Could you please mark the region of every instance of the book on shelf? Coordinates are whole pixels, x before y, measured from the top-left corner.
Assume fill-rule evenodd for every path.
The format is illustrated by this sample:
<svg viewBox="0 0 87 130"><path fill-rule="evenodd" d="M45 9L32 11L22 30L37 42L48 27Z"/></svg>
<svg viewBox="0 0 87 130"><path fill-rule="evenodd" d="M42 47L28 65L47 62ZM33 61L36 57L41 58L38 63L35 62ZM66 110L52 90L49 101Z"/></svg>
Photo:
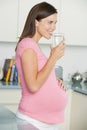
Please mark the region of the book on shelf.
<svg viewBox="0 0 87 130"><path fill-rule="evenodd" d="M3 80L7 82L9 81L11 74L12 67L14 63L14 59L5 59L5 61L3 69L4 73L4 77Z"/></svg>
<svg viewBox="0 0 87 130"><path fill-rule="evenodd" d="M13 64L11 68L11 71L10 80L8 81L13 82L14 81L14 77L15 69L15 64Z"/></svg>
<svg viewBox="0 0 87 130"><path fill-rule="evenodd" d="M20 82L18 81L19 79L18 71L16 66L15 64L14 74L13 81L16 83Z"/></svg>
<svg viewBox="0 0 87 130"><path fill-rule="evenodd" d="M11 82L15 83L20 84L20 77L19 77L17 68L15 64L15 60L13 59L6 59L4 63L4 65L3 69L4 75L3 79L6 83Z"/></svg>

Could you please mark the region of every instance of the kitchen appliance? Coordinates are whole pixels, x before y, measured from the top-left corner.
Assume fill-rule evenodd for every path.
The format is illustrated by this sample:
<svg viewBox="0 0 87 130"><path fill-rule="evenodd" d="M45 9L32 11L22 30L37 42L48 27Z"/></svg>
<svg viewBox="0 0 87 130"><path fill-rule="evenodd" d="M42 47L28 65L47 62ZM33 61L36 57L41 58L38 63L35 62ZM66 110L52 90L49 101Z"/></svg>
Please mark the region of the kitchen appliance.
<svg viewBox="0 0 87 130"><path fill-rule="evenodd" d="M77 72L73 74L71 78L73 83L81 83L81 82L83 79L83 77L81 73Z"/></svg>

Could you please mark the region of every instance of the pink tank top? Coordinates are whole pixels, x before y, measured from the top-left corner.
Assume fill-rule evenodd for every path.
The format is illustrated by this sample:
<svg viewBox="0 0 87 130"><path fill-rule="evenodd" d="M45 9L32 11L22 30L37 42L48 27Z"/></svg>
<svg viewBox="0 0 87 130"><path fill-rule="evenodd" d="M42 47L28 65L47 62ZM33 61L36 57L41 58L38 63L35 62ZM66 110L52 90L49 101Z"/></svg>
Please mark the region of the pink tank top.
<svg viewBox="0 0 87 130"><path fill-rule="evenodd" d="M37 57L38 63L38 71L41 70L47 61L47 58L43 53L35 41L34 41L30 38L24 38L19 44L16 53L16 67L17 65L19 75L21 80L22 96L19 104L19 108L18 109L21 113L38 120L47 123L59 123L64 121L64 112L67 101L67 99L66 92L58 86L58 81L56 80L55 71L54 69L53 69L45 83L42 85L39 91L35 93L31 93L28 89L24 80L23 74L22 71L21 60L21 56L24 50L28 48L30 48L34 51L35 51Z"/></svg>

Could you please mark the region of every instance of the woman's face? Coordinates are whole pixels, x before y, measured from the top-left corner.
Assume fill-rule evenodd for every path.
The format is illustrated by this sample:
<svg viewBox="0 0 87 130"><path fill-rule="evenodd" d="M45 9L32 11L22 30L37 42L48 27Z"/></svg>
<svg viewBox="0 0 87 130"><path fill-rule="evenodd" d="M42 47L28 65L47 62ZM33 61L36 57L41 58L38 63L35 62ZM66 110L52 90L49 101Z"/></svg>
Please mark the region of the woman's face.
<svg viewBox="0 0 87 130"><path fill-rule="evenodd" d="M38 37L38 38L45 37L46 39L50 39L54 30L56 29L57 15L57 13L56 13L54 14L53 14L45 18L40 21L36 21L36 33Z"/></svg>

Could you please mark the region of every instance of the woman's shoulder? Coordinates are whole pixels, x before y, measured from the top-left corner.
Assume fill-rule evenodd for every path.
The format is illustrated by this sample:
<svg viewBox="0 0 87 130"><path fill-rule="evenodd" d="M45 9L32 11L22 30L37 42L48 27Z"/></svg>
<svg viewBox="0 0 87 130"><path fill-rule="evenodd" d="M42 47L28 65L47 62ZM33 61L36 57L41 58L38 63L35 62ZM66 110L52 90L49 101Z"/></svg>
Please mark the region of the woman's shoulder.
<svg viewBox="0 0 87 130"><path fill-rule="evenodd" d="M31 38L27 37L25 38L24 38L20 41L19 45L20 44L24 46L26 46L28 43L28 45L35 44L37 43Z"/></svg>
<svg viewBox="0 0 87 130"><path fill-rule="evenodd" d="M29 37L25 38L24 38L19 42L18 47L19 49L26 48L37 48L37 43L31 38L27 38Z"/></svg>
<svg viewBox="0 0 87 130"><path fill-rule="evenodd" d="M30 48L34 50L34 51L38 53L39 50L38 49L37 43L31 38L27 38L29 37L25 38L24 38L19 42L17 50L19 50L17 51L21 53L20 54L26 49Z"/></svg>

